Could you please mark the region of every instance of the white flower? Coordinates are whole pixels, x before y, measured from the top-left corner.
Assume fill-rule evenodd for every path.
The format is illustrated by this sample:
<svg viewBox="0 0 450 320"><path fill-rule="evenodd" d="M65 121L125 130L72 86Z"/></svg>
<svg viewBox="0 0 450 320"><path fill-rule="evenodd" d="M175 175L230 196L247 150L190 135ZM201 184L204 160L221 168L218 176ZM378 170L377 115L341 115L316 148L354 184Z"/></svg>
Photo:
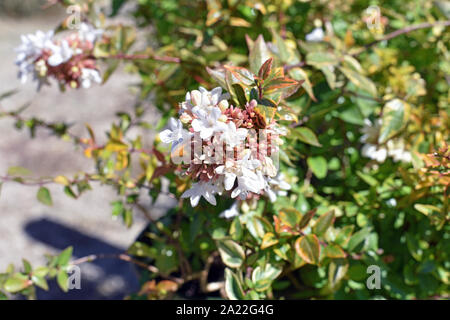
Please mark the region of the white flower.
<svg viewBox="0 0 450 320"><path fill-rule="evenodd" d="M325 35L323 29L321 28L315 28L312 32L306 35L305 39L309 42L318 42L323 41Z"/></svg>
<svg viewBox="0 0 450 320"><path fill-rule="evenodd" d="M360 139L361 142L376 144L378 140L379 132L381 127L382 121L381 119L377 119L373 124L369 119L365 119L363 124L365 124L363 128L360 129L363 134Z"/></svg>
<svg viewBox="0 0 450 320"><path fill-rule="evenodd" d="M97 29L90 25L86 23L81 23L78 30L78 35L80 40L82 41L86 41L92 43L93 43L97 40L103 36L104 30L102 29Z"/></svg>
<svg viewBox="0 0 450 320"><path fill-rule="evenodd" d="M389 207L395 207L397 204L397 202L395 198L391 198L387 200L386 203Z"/></svg>
<svg viewBox="0 0 450 320"><path fill-rule="evenodd" d="M226 124L218 119L222 116L221 110L217 107L202 108L198 106L196 106L192 109L192 113L197 117L191 123L193 130L200 133L200 137L204 140L211 138L215 132L224 132L227 128Z"/></svg>
<svg viewBox="0 0 450 320"><path fill-rule="evenodd" d="M180 120L177 120L173 118L170 118L169 123L169 129L164 130L159 134L161 141L168 144L172 143L172 151L190 141L190 137L191 135L188 131L183 128L183 125Z"/></svg>
<svg viewBox="0 0 450 320"><path fill-rule="evenodd" d="M234 217L239 215L238 205L237 202L234 202L232 206L228 209L222 212L222 213L218 216L226 219L230 219Z"/></svg>
<svg viewBox="0 0 450 320"><path fill-rule="evenodd" d="M237 129L235 123L231 121L227 124L227 128L224 132L220 137L221 140L226 142L227 146L231 147L232 148L239 145L246 139L247 133L247 129L243 128L241 128Z"/></svg>
<svg viewBox="0 0 450 320"><path fill-rule="evenodd" d="M206 109L210 107L218 106L220 102L225 100L229 98L229 94L222 94L222 87L217 87L210 91L209 91L202 87L199 87L199 90L194 90L186 94L185 101L181 105L180 113L187 111L192 111L193 107L198 107L201 109Z"/></svg>
<svg viewBox="0 0 450 320"><path fill-rule="evenodd" d="M385 147L383 146L379 146L372 144L365 144L362 149L361 152L363 156L372 159L376 160L376 161L381 163L385 161L387 156L387 151Z"/></svg>
<svg viewBox="0 0 450 320"><path fill-rule="evenodd" d="M279 196L286 196L287 194L287 190L290 190L291 188L290 184L289 184L284 180L284 176L281 172L277 177L272 178L268 176L265 180L265 185L264 190L267 194L271 202L275 202L278 195Z"/></svg>
<svg viewBox="0 0 450 320"><path fill-rule="evenodd" d="M98 70L94 69L86 68L82 68L81 71L81 84L83 88L90 88L93 82L100 84L102 83L102 79Z"/></svg>
<svg viewBox="0 0 450 320"><path fill-rule="evenodd" d="M216 185L212 181L206 182L201 181L192 185L192 187L184 192L181 197L184 198L190 198L190 202L192 207L196 207L203 196L211 205L216 205L216 200L214 194L218 193L218 189Z"/></svg>
<svg viewBox="0 0 450 320"><path fill-rule="evenodd" d="M410 162L412 161L412 157L410 152L409 151L405 151L405 146L403 140L389 140L387 143L388 155L393 158L394 161L396 162L400 161L405 162Z"/></svg>
<svg viewBox="0 0 450 320"><path fill-rule="evenodd" d="M29 74L33 74L34 79L39 81L39 87L42 83L46 83L46 79L43 79L42 72L42 67L40 74L36 74L35 66L34 65L35 63L43 53L44 50L49 48L52 43L53 36L54 34L52 30L46 33L38 30L35 34L21 35L21 45L14 50L17 52L17 57L15 62L19 69L18 77L19 77L22 83L26 82Z"/></svg>
<svg viewBox="0 0 450 320"><path fill-rule="evenodd" d="M231 196L233 199L239 195L241 199L246 199L248 192L259 193L264 187L264 181L254 170L260 166L259 160L254 159L250 159L250 150L247 149L246 152L241 160L227 160L225 164L216 168L216 173L224 176L224 186L226 191L233 189ZM234 190L233 188L237 180L237 186Z"/></svg>
<svg viewBox="0 0 450 320"><path fill-rule="evenodd" d="M71 48L67 40L63 40L58 44L51 44L50 47L52 54L48 59L48 63L49 65L54 67L66 62L70 60L75 53L75 51Z"/></svg>

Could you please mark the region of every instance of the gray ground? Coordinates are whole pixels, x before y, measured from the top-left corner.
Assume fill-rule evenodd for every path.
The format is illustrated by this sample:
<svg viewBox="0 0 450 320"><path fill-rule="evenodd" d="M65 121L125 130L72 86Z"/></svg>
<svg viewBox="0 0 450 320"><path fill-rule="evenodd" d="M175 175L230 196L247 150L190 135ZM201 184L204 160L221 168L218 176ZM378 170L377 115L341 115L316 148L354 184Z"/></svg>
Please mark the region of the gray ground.
<svg viewBox="0 0 450 320"><path fill-rule="evenodd" d="M136 213L134 225L128 230L120 221L112 221L110 203L115 197L114 191L108 187L98 187L77 200L73 200L64 195L60 186L50 186L55 204L51 207L46 207L36 200L36 187L24 186L13 183L6 183L2 189L0 200L0 273L10 263L20 266L22 257L26 257L33 264L45 263L44 254L57 252L69 245L75 245L75 258L92 253L106 253L119 252L127 248L146 225L147 221ZM13 109L27 102L33 102L24 115L35 115L41 118L52 120L63 120L77 123L73 131L78 134L84 134L83 124L89 122L98 136L102 136L114 118L114 113L119 110L130 110L135 102L135 96L127 86L138 80L134 76L120 72L114 75L107 84L86 90L74 90L61 94L56 86L46 87L37 94L34 83L20 84L16 77L15 55L14 49L20 42L19 35L40 29L44 31L52 29L60 21L60 17L52 15L20 19L0 17L0 93L16 88L20 89L19 94L1 102L3 110ZM15 130L12 121L1 118L0 123L0 174L4 174L10 166L22 166L31 170L36 177L48 175L54 176L60 174L71 176L78 171L92 171L92 163L70 144L50 135L44 130L39 130L36 139L30 139L28 132ZM102 298L121 298L124 294L137 289L137 281L132 267L125 263L109 260L88 264L82 267L82 289L63 296L53 283L50 293L39 292L39 298L79 298L83 299Z"/></svg>

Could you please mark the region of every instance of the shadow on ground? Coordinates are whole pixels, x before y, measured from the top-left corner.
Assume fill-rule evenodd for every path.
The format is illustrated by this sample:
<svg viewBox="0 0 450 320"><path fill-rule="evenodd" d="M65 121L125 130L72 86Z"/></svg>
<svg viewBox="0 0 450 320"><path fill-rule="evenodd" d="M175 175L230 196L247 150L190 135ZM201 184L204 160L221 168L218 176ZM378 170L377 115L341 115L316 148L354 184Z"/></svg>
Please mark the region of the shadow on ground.
<svg viewBox="0 0 450 320"><path fill-rule="evenodd" d="M103 259L81 265L81 289L75 289L71 290L67 293L62 292L57 285L55 281L49 282L50 287L49 291L39 290L37 294L37 299L62 299L66 300L79 299L85 300L98 299L122 299L129 294L135 292L139 289L137 275L134 266L126 262L114 259ZM25 229L26 234L34 240L61 251L71 245L74 245L73 259L79 258L93 254L116 254L123 253L126 249L120 248L56 222L43 217L42 219L34 220L26 224Z"/></svg>

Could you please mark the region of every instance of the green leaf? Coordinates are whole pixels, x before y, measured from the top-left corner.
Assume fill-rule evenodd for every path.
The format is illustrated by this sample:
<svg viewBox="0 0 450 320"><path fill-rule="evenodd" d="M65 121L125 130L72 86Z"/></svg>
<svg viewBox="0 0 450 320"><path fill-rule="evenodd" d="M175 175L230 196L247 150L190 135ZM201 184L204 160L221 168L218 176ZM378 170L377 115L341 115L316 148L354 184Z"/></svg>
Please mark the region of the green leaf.
<svg viewBox="0 0 450 320"><path fill-rule="evenodd" d="M322 146L319 142L316 135L315 134L312 130L306 127L299 127L292 130L291 131L293 137L303 142L317 147L321 147Z"/></svg>
<svg viewBox="0 0 450 320"><path fill-rule="evenodd" d="M242 286L236 274L231 271L230 269L226 268L225 271L225 291L227 295L230 300L240 300L244 299L244 294L242 288Z"/></svg>
<svg viewBox="0 0 450 320"><path fill-rule="evenodd" d="M113 16L117 15L120 9L125 3L128 0L112 0L111 6L112 8L110 16L112 17Z"/></svg>
<svg viewBox="0 0 450 320"><path fill-rule="evenodd" d="M61 267L62 266L66 266L69 262L72 256L73 248L72 246L71 246L67 248L62 252L58 255L57 260L57 265Z"/></svg>
<svg viewBox="0 0 450 320"><path fill-rule="evenodd" d="M274 30L272 30L272 38L274 43L277 47L278 49L278 53L280 60L284 63L288 63L291 57L291 56L290 52L283 38ZM292 57L292 58L296 58L294 57Z"/></svg>
<svg viewBox="0 0 450 320"><path fill-rule="evenodd" d="M420 212L426 216L431 216L433 212L440 212L441 209L435 206L431 205L417 203L413 205L415 209Z"/></svg>
<svg viewBox="0 0 450 320"><path fill-rule="evenodd" d="M31 273L32 269L32 267L30 263L25 259L22 259L23 264L24 268L24 273L28 274Z"/></svg>
<svg viewBox="0 0 450 320"><path fill-rule="evenodd" d="M106 83L108 80L118 67L120 63L120 60L116 59L118 60L108 60L108 64L107 62L108 67L105 71L102 76L102 83ZM98 56L97 53L96 56Z"/></svg>
<svg viewBox="0 0 450 320"><path fill-rule="evenodd" d="M268 263L262 268L259 266L254 269L252 275L252 281L254 285L254 290L261 292L269 289L273 281L281 274L282 270L281 268L278 268Z"/></svg>
<svg viewBox="0 0 450 320"><path fill-rule="evenodd" d="M335 259L330 263L328 271L328 280L329 284L332 289L335 288L338 283L344 278L348 271L349 267L349 265L346 259Z"/></svg>
<svg viewBox="0 0 450 320"><path fill-rule="evenodd" d="M228 87L226 81L226 74L225 69L212 69L207 67L206 69L210 76L223 88L227 90L228 90Z"/></svg>
<svg viewBox="0 0 450 320"><path fill-rule="evenodd" d="M40 187L37 194L37 199L42 203L45 205L50 206L53 204L50 192L46 187Z"/></svg>
<svg viewBox="0 0 450 320"><path fill-rule="evenodd" d="M68 290L68 275L65 270L60 270L57 275L57 282L60 288L65 292L69 291Z"/></svg>
<svg viewBox="0 0 450 320"><path fill-rule="evenodd" d="M377 186L379 184L377 180L375 178L368 174L366 174L360 171L358 171L356 172L359 177L369 185L373 187L373 186Z"/></svg>
<svg viewBox="0 0 450 320"><path fill-rule="evenodd" d="M299 224L299 228L302 229L306 227L308 225L312 218L315 214L317 210L316 208L314 209L309 211L305 214L303 216Z"/></svg>
<svg viewBox="0 0 450 320"><path fill-rule="evenodd" d="M132 226L133 222L133 211L131 209L127 209L122 211L122 218L126 226L129 228Z"/></svg>
<svg viewBox="0 0 450 320"><path fill-rule="evenodd" d="M320 68L320 69L325 76L327 82L330 88L333 90L336 88L336 78L335 69L330 65L326 65Z"/></svg>
<svg viewBox="0 0 450 320"><path fill-rule="evenodd" d="M318 264L320 255L320 244L318 238L314 235L311 234L306 236L302 236L297 239L295 243L295 249L299 256L306 262L310 264Z"/></svg>
<svg viewBox="0 0 450 320"><path fill-rule="evenodd" d="M48 284L45 278L46 277L42 277L34 275L31 278L31 279L35 285L36 285L44 290L48 290Z"/></svg>
<svg viewBox="0 0 450 320"><path fill-rule="evenodd" d="M265 249L278 243L278 240L272 232L269 232L265 234L262 240L261 249Z"/></svg>
<svg viewBox="0 0 450 320"><path fill-rule="evenodd" d="M140 257L145 257L154 259L157 257L158 253L156 248L139 241L133 243L127 251L130 255L132 255Z"/></svg>
<svg viewBox="0 0 450 320"><path fill-rule="evenodd" d="M232 222L230 226L230 232L229 232L233 240L237 241L241 240L241 239L243 235L243 227L240 221L239 217L235 217Z"/></svg>
<svg viewBox="0 0 450 320"><path fill-rule="evenodd" d="M383 110L382 123L378 140L380 144L384 143L403 129L407 122L409 118L411 109L409 104L399 99L394 99L385 104Z"/></svg>
<svg viewBox="0 0 450 320"><path fill-rule="evenodd" d="M303 80L304 81L301 86L303 87L312 100L317 101L313 91L312 85L307 74L303 69L299 68L294 68L290 70L289 71L289 75L294 79L299 81Z"/></svg>
<svg viewBox="0 0 450 320"><path fill-rule="evenodd" d="M254 74L258 74L259 69L260 69L264 62L268 60L270 58L270 54L266 44L262 35L259 35L255 42L254 42L249 54L249 63L250 69Z"/></svg>
<svg viewBox="0 0 450 320"><path fill-rule="evenodd" d="M332 66L336 65L339 61L338 59L333 53L329 52L312 52L307 54L306 59L307 63L320 69L321 68L327 66Z"/></svg>
<svg viewBox="0 0 450 320"><path fill-rule="evenodd" d="M258 77L264 80L264 79L268 79L267 78L271 72L273 62L273 58L271 58L264 62L264 63L261 67L258 72Z"/></svg>
<svg viewBox="0 0 450 320"><path fill-rule="evenodd" d="M333 258L345 258L346 256L345 252L337 245L330 244L324 248L324 254L326 257Z"/></svg>
<svg viewBox="0 0 450 320"><path fill-rule="evenodd" d="M359 243L360 244L367 239L370 233L370 228L363 228L354 234L350 239L347 246L348 251L352 252L354 250L358 247Z"/></svg>
<svg viewBox="0 0 450 320"><path fill-rule="evenodd" d="M16 293L28 287L29 285L29 279L27 276L20 273L16 273L7 279L4 285L4 289L8 292L12 293Z"/></svg>
<svg viewBox="0 0 450 320"><path fill-rule="evenodd" d="M335 239L335 241L338 245L342 246L346 246L350 238L353 231L354 227L353 225L348 225L344 227L338 232L338 233Z"/></svg>
<svg viewBox="0 0 450 320"><path fill-rule="evenodd" d="M318 156L314 157L309 157L307 160L308 165L311 170L317 178L322 179L326 177L327 173L327 162L325 158L321 156Z"/></svg>
<svg viewBox="0 0 450 320"><path fill-rule="evenodd" d="M225 265L232 268L239 268L242 264L245 258L245 253L242 247L234 241L230 240L217 240L217 246L222 259Z"/></svg>
<svg viewBox="0 0 450 320"><path fill-rule="evenodd" d="M68 196L74 199L77 199L77 197L73 190L69 186L65 186L67 187L64 187L64 193Z"/></svg>
<svg viewBox="0 0 450 320"><path fill-rule="evenodd" d="M327 230L334 222L335 217L334 213L334 209L321 215L316 222L313 228L313 231L316 235L320 236L324 234Z"/></svg>
<svg viewBox="0 0 450 320"><path fill-rule="evenodd" d="M47 267L42 267L44 266L40 267L39 267L34 270L33 270L32 274L35 276L40 277L45 277L49 272L49 268Z"/></svg>
<svg viewBox="0 0 450 320"><path fill-rule="evenodd" d="M242 84L238 83L236 83L232 85L232 87L235 93L238 100L239 105L243 107L245 107L245 106L247 102L247 98L245 93L245 89L243 88Z"/></svg>
<svg viewBox="0 0 450 320"><path fill-rule="evenodd" d="M368 93L373 97L377 96L377 91L376 87L372 81L368 78L361 74L351 69L343 67L340 67L341 72L358 88Z"/></svg>
<svg viewBox="0 0 450 320"><path fill-rule="evenodd" d="M18 177L28 176L32 174L32 172L28 169L18 166L13 166L8 169L7 174L9 176L20 176Z"/></svg>
<svg viewBox="0 0 450 320"><path fill-rule="evenodd" d="M294 228L299 222L302 217L301 213L296 209L294 208L282 208L279 213L279 217L282 223L292 228Z"/></svg>

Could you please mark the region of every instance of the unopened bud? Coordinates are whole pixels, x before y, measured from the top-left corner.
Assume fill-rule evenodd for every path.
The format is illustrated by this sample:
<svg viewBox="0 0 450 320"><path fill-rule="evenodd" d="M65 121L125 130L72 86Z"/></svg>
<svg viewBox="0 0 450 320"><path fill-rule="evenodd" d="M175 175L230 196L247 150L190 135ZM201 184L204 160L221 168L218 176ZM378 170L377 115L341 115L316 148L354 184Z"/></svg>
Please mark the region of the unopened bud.
<svg viewBox="0 0 450 320"><path fill-rule="evenodd" d="M81 70L76 66L73 66L71 69L73 73L77 73Z"/></svg>
<svg viewBox="0 0 450 320"><path fill-rule="evenodd" d="M196 106L200 104L201 102L202 96L201 92L197 90L193 90L191 93L191 101L192 105Z"/></svg>
<svg viewBox="0 0 450 320"><path fill-rule="evenodd" d="M223 100L219 102L218 106L221 110L223 113L229 106L228 102L227 100Z"/></svg>
<svg viewBox="0 0 450 320"><path fill-rule="evenodd" d="M192 122L192 118L188 113L184 112L184 113L180 115L180 121L185 124L190 122L191 120Z"/></svg>

